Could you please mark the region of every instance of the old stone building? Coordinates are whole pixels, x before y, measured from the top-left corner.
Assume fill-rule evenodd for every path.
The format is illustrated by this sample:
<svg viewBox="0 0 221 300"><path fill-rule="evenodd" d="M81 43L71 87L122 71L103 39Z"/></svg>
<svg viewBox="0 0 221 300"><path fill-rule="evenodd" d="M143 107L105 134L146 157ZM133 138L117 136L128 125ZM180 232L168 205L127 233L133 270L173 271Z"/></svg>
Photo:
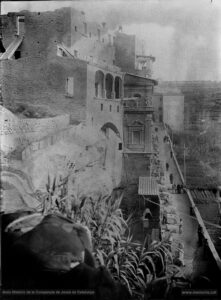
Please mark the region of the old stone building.
<svg viewBox="0 0 221 300"><path fill-rule="evenodd" d="M127 73L124 78L124 93L125 97L123 101L124 107L124 152L126 156L125 171L129 174L129 181L134 182L138 182L139 176L149 175L150 159L152 152L152 120L153 108L151 99L155 82L154 80Z"/></svg>
<svg viewBox="0 0 221 300"><path fill-rule="evenodd" d="M17 107L33 107L34 110L40 107L50 116L69 114L71 125L82 123L99 131L103 131L107 139L106 157L104 167L111 170L114 186L119 186L124 181L125 173L129 174L129 181L137 184L140 176L147 176L150 172L150 159L152 152L152 138L151 127L153 111L152 98L154 86L158 83L151 79L151 65L155 59L142 53L136 53L136 36L122 33L122 27L115 31L111 31L106 23L99 24L92 22L88 22L84 12L69 8L64 8L53 11L47 12L34 12L24 11L17 13L9 13L1 17L3 44L6 51L0 56L2 75L2 95L5 107L13 111Z"/></svg>

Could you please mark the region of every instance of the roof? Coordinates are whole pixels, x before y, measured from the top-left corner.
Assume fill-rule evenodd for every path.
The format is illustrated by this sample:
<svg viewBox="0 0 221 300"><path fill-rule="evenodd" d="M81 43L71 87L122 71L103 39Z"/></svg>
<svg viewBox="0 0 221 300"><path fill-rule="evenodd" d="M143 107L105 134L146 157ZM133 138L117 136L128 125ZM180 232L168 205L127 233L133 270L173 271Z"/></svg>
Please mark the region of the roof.
<svg viewBox="0 0 221 300"><path fill-rule="evenodd" d="M138 194L141 195L146 195L155 196L159 194L159 190L158 185L155 179L150 177L139 177L139 183Z"/></svg>
<svg viewBox="0 0 221 300"><path fill-rule="evenodd" d="M145 80L148 81L152 82L155 86L156 85L159 83L155 80L150 78L144 77L146 76L141 76L133 73L125 72L125 76L128 75L134 77L140 78Z"/></svg>

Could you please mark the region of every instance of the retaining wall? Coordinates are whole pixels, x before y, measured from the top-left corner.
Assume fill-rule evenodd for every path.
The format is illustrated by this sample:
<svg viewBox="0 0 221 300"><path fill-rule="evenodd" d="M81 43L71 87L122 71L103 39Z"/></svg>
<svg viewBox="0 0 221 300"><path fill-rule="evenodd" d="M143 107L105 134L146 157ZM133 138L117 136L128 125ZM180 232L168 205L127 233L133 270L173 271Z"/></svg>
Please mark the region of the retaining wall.
<svg viewBox="0 0 221 300"><path fill-rule="evenodd" d="M41 134L47 135L54 131L59 130L57 129L62 129L68 126L70 122L70 117L68 114L64 115L63 115L51 118L37 119L17 119L19 118L11 119L6 119L1 121L0 124L0 135L21 134L19 133L26 134L30 134L28 133L37 134Z"/></svg>

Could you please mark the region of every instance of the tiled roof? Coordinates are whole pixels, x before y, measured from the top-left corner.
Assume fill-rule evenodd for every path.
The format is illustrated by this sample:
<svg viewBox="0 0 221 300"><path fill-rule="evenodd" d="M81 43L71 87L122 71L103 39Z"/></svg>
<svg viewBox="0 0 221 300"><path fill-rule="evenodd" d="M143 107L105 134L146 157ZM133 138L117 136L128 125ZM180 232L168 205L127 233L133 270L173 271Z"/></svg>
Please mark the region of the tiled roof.
<svg viewBox="0 0 221 300"><path fill-rule="evenodd" d="M158 185L155 179L150 177L139 177L139 183L138 194L141 195L159 195L159 190Z"/></svg>

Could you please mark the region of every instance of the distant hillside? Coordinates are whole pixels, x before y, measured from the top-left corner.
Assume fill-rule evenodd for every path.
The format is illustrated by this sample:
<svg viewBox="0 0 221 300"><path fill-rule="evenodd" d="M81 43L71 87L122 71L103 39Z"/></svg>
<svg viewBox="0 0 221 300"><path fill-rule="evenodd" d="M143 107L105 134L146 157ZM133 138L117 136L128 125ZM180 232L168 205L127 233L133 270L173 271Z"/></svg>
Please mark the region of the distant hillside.
<svg viewBox="0 0 221 300"><path fill-rule="evenodd" d="M221 82L205 81L177 81L175 82L162 82L158 85L163 89L170 89L175 88L180 90L184 95L184 132L178 136L174 135L175 150L177 154L178 160L182 168L184 159L183 150L184 142L187 149L186 154L186 172L187 184L194 187L213 187L221 184L221 100Z"/></svg>
<svg viewBox="0 0 221 300"><path fill-rule="evenodd" d="M188 186L195 188L195 187L206 188L212 188L216 187L221 184L221 148L215 145L214 140L214 136L211 131L203 135L192 132L193 133L174 134L173 137L174 143L174 147L177 157L179 163L184 174L184 143L186 148L185 152L186 174L186 181Z"/></svg>
<svg viewBox="0 0 221 300"><path fill-rule="evenodd" d="M221 82L205 81L175 81L173 82L160 82L159 86L166 89L171 88L176 88L180 90L184 94L185 98L184 116L185 128L187 130L194 130L199 129L202 125L200 120L213 121L218 122L221 118Z"/></svg>

